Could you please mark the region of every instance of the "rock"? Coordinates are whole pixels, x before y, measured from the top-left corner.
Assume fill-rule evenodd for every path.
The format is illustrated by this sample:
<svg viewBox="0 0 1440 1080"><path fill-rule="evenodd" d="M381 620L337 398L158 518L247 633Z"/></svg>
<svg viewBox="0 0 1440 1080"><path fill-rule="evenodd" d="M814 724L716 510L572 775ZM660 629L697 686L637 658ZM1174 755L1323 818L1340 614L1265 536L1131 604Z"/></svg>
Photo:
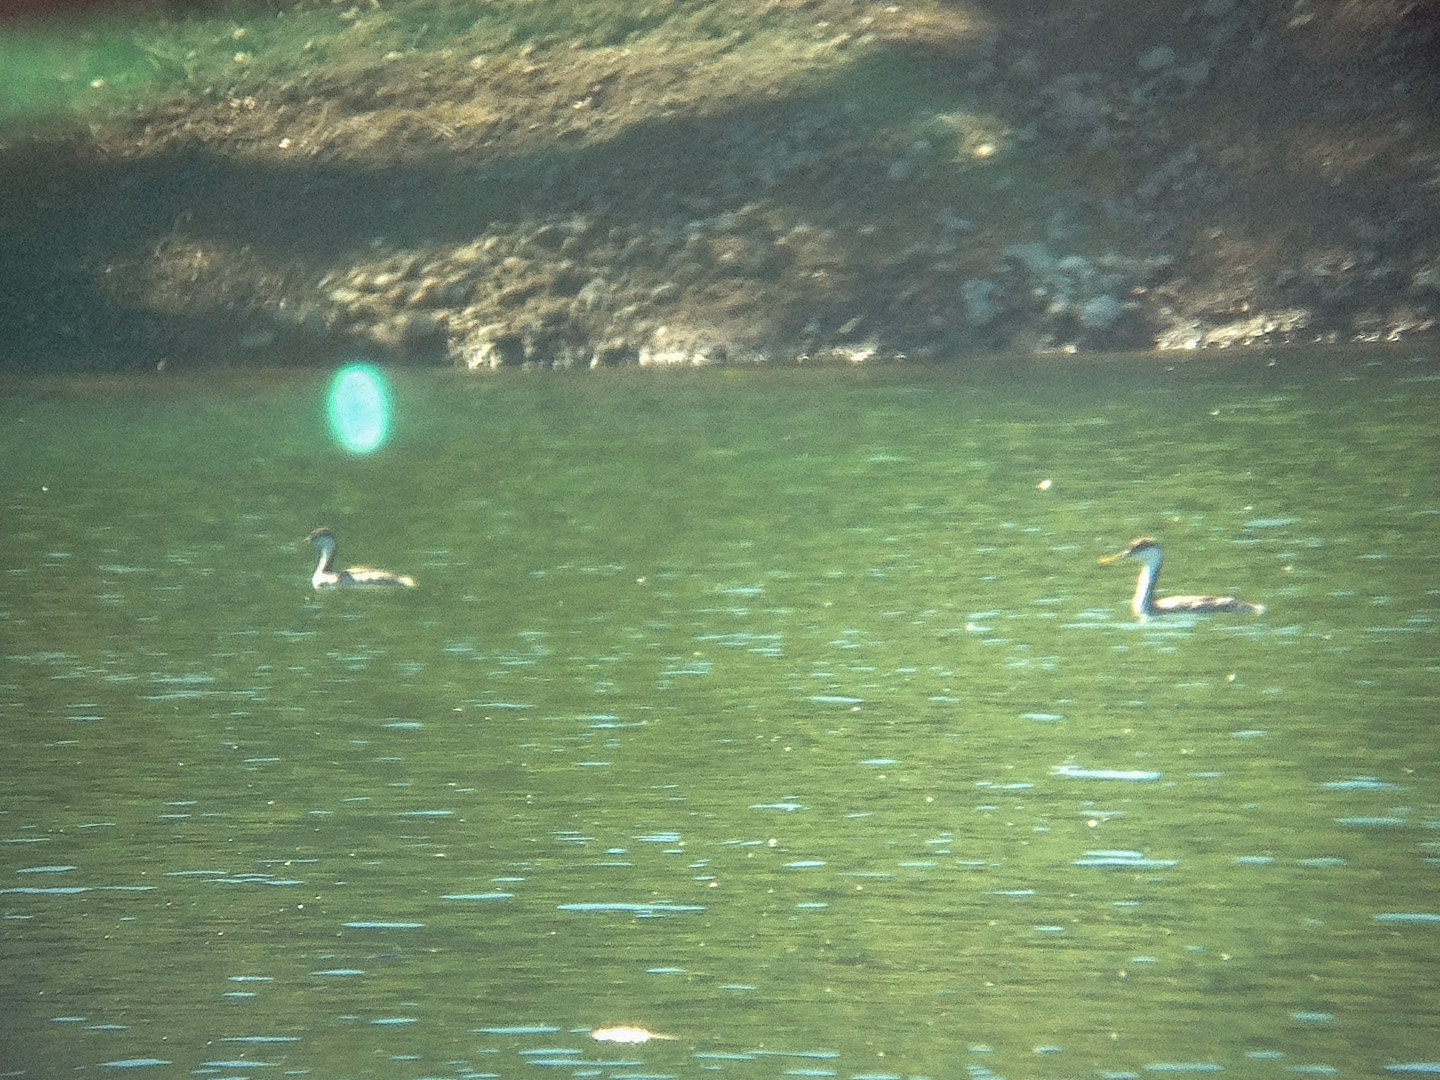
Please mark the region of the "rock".
<svg viewBox="0 0 1440 1080"><path fill-rule="evenodd" d="M589 363L591 369L606 366L617 366L628 363L638 363L638 350L623 338L613 338L603 341L594 348Z"/></svg>
<svg viewBox="0 0 1440 1080"><path fill-rule="evenodd" d="M1106 108L1104 91L1090 80L1074 73L1067 73L1059 76L1045 87L1043 93L1046 103L1043 122L1047 131L1063 138L1091 135L1105 126Z"/></svg>
<svg viewBox="0 0 1440 1080"><path fill-rule="evenodd" d="M518 337L507 323L495 322L475 328L463 339L450 345L452 354L470 370L486 368L493 369L519 362L520 343Z"/></svg>
<svg viewBox="0 0 1440 1080"><path fill-rule="evenodd" d="M1409 287L1411 291L1440 290L1440 258L1433 263L1418 270L1411 278Z"/></svg>
<svg viewBox="0 0 1440 1080"><path fill-rule="evenodd" d="M1155 345L1160 350L1210 348L1227 348L1247 345L1279 343L1292 340L1313 321L1313 313L1306 308L1268 310L1242 319L1209 326L1197 319L1178 321L1157 336Z"/></svg>
<svg viewBox="0 0 1440 1080"><path fill-rule="evenodd" d="M1100 331L1107 330L1124 314L1125 304L1108 294L1102 294L1087 301L1080 309L1079 320L1082 326L1090 330Z"/></svg>
<svg viewBox="0 0 1440 1080"><path fill-rule="evenodd" d="M1057 260L1055 256L1043 242L1030 242L1011 245L1004 249L1004 255L1020 262L1033 276L1043 277L1051 273L1056 266Z"/></svg>
<svg viewBox="0 0 1440 1080"><path fill-rule="evenodd" d="M1142 72L1154 73L1170 66L1176 61L1177 55L1174 49L1168 46L1161 45L1152 47L1142 52L1137 60L1137 66Z"/></svg>
<svg viewBox="0 0 1440 1080"><path fill-rule="evenodd" d="M994 321L999 315L999 309L992 299L997 285L990 279L972 279L964 283L963 290L967 322L973 327L982 327Z"/></svg>
<svg viewBox="0 0 1440 1080"><path fill-rule="evenodd" d="M899 182L907 180L912 176L915 170L915 162L909 158L901 157L891 163L887 170L887 177L892 181Z"/></svg>
<svg viewBox="0 0 1440 1080"><path fill-rule="evenodd" d="M1175 68L1170 74L1176 79L1192 88L1200 86L1209 81L1213 72L1213 63L1205 58L1189 64Z"/></svg>

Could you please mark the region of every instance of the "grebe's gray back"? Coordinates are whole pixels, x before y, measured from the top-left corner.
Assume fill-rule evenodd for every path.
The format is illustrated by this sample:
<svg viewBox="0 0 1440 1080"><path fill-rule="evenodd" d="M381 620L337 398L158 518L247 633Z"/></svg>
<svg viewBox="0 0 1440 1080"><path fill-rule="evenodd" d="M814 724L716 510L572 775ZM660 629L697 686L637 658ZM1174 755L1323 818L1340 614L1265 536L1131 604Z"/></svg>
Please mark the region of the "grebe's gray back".
<svg viewBox="0 0 1440 1080"><path fill-rule="evenodd" d="M1250 603L1233 597L1204 595L1179 595L1155 598L1156 584L1163 561L1161 546L1151 537L1142 537L1134 540L1121 551L1099 559L1100 565L1111 565L1122 559L1133 559L1142 563L1131 608L1138 618L1170 614L1213 614L1217 613L1260 614L1265 610L1263 605Z"/></svg>
<svg viewBox="0 0 1440 1080"><path fill-rule="evenodd" d="M310 580L314 589L368 587L391 587L414 588L416 583L411 577L369 567L354 567L338 570L334 567L338 546L333 531L326 526L315 530L306 537L307 541L316 545L320 552L319 562Z"/></svg>

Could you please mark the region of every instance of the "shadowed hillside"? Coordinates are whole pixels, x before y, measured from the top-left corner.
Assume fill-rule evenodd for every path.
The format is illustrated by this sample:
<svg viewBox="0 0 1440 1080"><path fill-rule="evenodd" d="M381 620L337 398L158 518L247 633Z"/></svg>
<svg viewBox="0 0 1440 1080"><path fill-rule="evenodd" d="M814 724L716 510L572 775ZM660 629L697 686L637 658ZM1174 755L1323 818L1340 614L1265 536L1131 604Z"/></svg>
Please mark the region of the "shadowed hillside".
<svg viewBox="0 0 1440 1080"><path fill-rule="evenodd" d="M0 58L0 364L22 368L329 361L346 351L465 366L671 364L806 357L960 359L984 352L1216 347L1315 341L1398 340L1431 331L1440 303L1440 40L1427 5L1403 2L1199 2L1156 11L1126 2L876 3L835 0L706 3L398 2L131 8L9 23Z"/></svg>

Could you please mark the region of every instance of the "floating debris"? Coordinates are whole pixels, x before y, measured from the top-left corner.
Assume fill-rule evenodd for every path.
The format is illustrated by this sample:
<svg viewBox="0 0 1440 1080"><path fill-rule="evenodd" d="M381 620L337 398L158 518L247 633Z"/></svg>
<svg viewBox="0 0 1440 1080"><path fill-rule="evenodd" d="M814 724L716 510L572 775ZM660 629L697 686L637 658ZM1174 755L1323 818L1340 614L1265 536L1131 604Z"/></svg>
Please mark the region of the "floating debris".
<svg viewBox="0 0 1440 1080"><path fill-rule="evenodd" d="M654 1040L675 1040L677 1036L655 1033L640 1027L619 1026L615 1027L595 1029L591 1033L591 1037L596 1041L626 1044L639 1044Z"/></svg>

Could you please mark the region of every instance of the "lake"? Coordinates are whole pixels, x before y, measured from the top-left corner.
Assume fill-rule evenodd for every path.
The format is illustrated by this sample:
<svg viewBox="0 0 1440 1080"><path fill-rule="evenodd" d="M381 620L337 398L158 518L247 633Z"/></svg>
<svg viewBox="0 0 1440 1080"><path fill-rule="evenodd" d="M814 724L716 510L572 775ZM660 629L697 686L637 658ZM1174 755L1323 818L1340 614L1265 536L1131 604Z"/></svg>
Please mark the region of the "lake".
<svg viewBox="0 0 1440 1080"><path fill-rule="evenodd" d="M0 399L0 997L0 1073L19 1076L258 1077L1140 1077L1227 1072L1250 1077L1440 1075L1440 471L1440 365L1435 357L1381 350L1212 360L1015 361L960 372L913 367L544 373L391 372L392 438L370 456L346 455L325 427L326 371L7 381ZM1161 590L1232 593L1267 606L1263 615L1134 620L1134 565L1096 565L1140 534L1166 545ZM314 592L309 530L333 527L342 560L413 574L416 590ZM591 1037L618 1026L657 1036L629 1045Z"/></svg>

